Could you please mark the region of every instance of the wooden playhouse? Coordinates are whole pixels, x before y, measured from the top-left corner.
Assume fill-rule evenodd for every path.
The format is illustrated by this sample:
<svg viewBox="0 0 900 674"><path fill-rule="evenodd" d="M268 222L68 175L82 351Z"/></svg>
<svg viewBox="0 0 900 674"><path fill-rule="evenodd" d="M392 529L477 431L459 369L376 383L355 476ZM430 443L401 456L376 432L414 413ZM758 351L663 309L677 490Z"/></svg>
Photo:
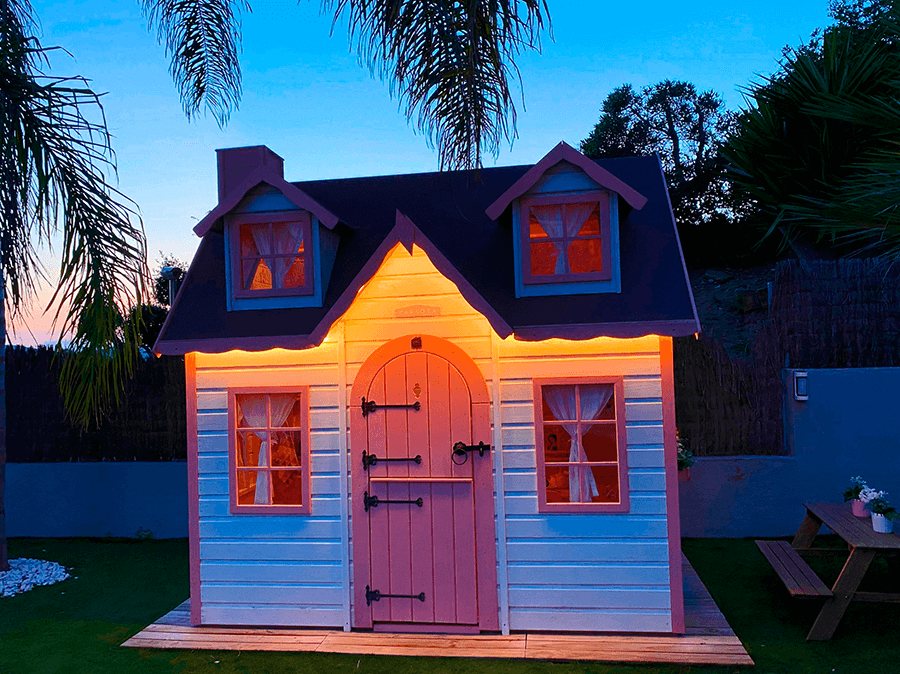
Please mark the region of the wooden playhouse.
<svg viewBox="0 0 900 674"><path fill-rule="evenodd" d="M307 626L418 632L543 631L680 632L684 631L671 337L696 333L699 325L658 158L638 157L591 161L562 142L534 166L289 183L283 178L283 160L265 146L218 150L218 205L194 228L202 241L155 347L160 354L184 354L187 372L191 619L193 624Z"/></svg>

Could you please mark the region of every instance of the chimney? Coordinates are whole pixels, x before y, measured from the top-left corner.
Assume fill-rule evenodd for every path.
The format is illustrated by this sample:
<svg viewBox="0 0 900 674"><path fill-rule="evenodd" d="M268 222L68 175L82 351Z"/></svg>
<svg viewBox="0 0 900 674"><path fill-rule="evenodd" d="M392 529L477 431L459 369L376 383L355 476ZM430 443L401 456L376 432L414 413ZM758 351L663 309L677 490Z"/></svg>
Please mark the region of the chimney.
<svg viewBox="0 0 900 674"><path fill-rule="evenodd" d="M217 150L218 185L218 199L221 203L226 196L239 185L254 171L263 165L283 179L283 158L276 154L265 145L223 149Z"/></svg>

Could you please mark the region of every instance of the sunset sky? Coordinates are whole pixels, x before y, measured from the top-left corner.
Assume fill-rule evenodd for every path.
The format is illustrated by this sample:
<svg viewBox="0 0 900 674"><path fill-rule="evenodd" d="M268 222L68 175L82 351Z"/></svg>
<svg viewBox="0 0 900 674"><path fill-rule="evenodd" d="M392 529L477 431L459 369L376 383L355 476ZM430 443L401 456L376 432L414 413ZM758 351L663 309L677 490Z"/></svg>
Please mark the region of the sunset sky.
<svg viewBox="0 0 900 674"><path fill-rule="evenodd" d="M189 262L199 241L191 229L216 203L215 148L265 144L285 158L285 176L289 181L437 170L437 158L426 142L407 122L385 84L372 78L349 51L345 28L339 25L330 37L331 20L319 15L319 2L251 1L253 13L243 15L243 100L224 131L209 117L187 122L168 72L168 60L141 16L138 0L33 0L41 21L43 45L64 47L74 58L59 54L53 59L54 75L85 75L102 97L118 160L120 189L138 203L145 227L151 268L162 252ZM731 109L742 106L741 88L774 71L783 46L801 44L815 28L827 25L827 0L633 3L549 1L554 38L545 37L542 54L528 53L519 58L525 105L519 105L518 140L487 165L534 163L562 139L575 146L591 131L607 93L624 82L639 87L669 78L686 80L721 94ZM48 318L42 314L50 289L40 296L28 319L16 321L13 342L33 345L53 339ZM58 263L49 253L43 257L50 273Z"/></svg>

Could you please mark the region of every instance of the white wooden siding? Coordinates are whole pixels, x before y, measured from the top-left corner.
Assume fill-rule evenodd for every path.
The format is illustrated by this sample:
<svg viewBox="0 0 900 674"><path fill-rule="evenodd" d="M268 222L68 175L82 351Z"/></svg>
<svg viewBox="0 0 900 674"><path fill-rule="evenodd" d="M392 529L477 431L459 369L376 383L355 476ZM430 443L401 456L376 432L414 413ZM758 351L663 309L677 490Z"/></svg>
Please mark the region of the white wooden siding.
<svg viewBox="0 0 900 674"><path fill-rule="evenodd" d="M500 622L507 630L669 631L671 627L659 347L657 336L627 340L601 339L577 342L556 339L538 343L501 340L417 246L412 257L398 245L320 346L302 352L276 349L260 353L197 354L202 620L208 623L341 626L347 613L341 544L350 535L340 527L350 508L340 497L341 445L342 422L338 404L357 405L348 392L360 367L377 348L394 338L417 333L446 338L464 350L480 368L490 392L496 375L499 389L500 448L494 466L502 466L503 502L506 514L505 541L499 540L498 560L508 559L498 590L510 607ZM618 514L537 513L533 388L533 377L624 375L630 513ZM310 391L312 514L308 516L230 515L228 505L227 388L251 385L309 385ZM347 390L341 394L337 369L345 359ZM350 500L360 490L350 483ZM349 539L350 564L354 551Z"/></svg>
<svg viewBox="0 0 900 674"><path fill-rule="evenodd" d="M510 614L509 623L511 630L670 631L672 626L669 581L668 525L666 515L659 338L650 336L642 339L528 342L500 341L501 429L504 474ZM624 384L630 513L619 514L538 513L534 423L533 379L570 376L607 376L624 376Z"/></svg>

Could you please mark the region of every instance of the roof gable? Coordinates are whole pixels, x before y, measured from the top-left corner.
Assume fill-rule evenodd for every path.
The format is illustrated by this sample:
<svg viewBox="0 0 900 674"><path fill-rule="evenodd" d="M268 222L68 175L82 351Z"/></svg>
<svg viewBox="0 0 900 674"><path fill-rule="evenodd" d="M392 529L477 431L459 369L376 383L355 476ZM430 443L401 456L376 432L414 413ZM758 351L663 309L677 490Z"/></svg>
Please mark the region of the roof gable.
<svg viewBox="0 0 900 674"><path fill-rule="evenodd" d="M564 142L560 142L555 148L529 170L485 210L486 214L492 219L498 218L515 198L520 197L531 189L549 169L562 161L568 162L579 168L600 186L616 192L632 207L639 210L646 204L647 198L608 171L598 165Z"/></svg>
<svg viewBox="0 0 900 674"><path fill-rule="evenodd" d="M285 180L269 167L265 166L260 166L247 177L239 186L234 189L211 211L195 226L193 231L200 237L204 236L218 220L234 209L249 192L260 184L265 183L277 189L291 202L299 208L310 212L324 225L330 229L334 228L340 219L299 188Z"/></svg>

